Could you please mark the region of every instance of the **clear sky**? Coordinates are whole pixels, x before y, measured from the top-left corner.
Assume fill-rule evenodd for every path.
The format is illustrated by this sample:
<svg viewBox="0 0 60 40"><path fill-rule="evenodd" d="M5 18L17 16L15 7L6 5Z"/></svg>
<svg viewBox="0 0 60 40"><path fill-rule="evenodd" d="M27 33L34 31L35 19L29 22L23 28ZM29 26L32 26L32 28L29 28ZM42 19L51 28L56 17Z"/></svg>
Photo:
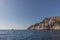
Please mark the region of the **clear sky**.
<svg viewBox="0 0 60 40"><path fill-rule="evenodd" d="M60 0L0 0L0 29L13 29L11 28L18 29L25 29L29 27L29 26L38 22L39 22L46 17L55 16L60 16Z"/></svg>

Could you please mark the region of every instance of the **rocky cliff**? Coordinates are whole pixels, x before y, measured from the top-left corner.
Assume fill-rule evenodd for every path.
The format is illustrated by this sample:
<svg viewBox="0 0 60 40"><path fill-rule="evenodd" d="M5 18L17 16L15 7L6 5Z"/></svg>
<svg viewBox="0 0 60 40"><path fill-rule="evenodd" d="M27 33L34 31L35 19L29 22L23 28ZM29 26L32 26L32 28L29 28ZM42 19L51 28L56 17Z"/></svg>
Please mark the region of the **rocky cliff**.
<svg viewBox="0 0 60 40"><path fill-rule="evenodd" d="M41 29L46 30L44 29L49 30L53 29L56 30L60 30L60 16L55 16L53 17L45 18L42 22L38 23L35 24L30 26L28 29L31 30L43 30Z"/></svg>

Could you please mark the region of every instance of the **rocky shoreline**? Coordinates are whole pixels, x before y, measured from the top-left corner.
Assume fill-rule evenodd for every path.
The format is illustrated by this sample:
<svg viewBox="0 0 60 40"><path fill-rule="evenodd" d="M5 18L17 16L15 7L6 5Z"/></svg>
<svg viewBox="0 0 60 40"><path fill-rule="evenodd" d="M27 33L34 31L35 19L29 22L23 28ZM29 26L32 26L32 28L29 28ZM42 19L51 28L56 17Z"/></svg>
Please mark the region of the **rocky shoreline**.
<svg viewBox="0 0 60 40"><path fill-rule="evenodd" d="M55 16L53 17L45 18L43 21L30 26L28 29L29 30L53 30L51 29L56 30L60 30L60 16Z"/></svg>

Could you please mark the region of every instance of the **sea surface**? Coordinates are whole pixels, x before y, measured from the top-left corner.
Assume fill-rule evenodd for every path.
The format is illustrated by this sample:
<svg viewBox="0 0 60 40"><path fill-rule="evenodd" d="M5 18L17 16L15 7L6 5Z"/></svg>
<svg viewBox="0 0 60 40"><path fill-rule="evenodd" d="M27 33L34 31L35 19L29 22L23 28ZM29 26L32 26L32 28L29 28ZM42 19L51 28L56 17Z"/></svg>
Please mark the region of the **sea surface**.
<svg viewBox="0 0 60 40"><path fill-rule="evenodd" d="M0 40L60 40L60 30L0 30Z"/></svg>

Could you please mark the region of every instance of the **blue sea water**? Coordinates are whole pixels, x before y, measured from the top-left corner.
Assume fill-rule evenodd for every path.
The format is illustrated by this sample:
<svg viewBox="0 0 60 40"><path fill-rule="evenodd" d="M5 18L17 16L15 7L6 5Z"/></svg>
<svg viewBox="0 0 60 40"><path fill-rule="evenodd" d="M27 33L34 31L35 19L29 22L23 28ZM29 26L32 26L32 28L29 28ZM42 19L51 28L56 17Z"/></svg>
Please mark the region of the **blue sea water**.
<svg viewBox="0 0 60 40"><path fill-rule="evenodd" d="M0 30L0 40L60 40L60 31L58 30Z"/></svg>

